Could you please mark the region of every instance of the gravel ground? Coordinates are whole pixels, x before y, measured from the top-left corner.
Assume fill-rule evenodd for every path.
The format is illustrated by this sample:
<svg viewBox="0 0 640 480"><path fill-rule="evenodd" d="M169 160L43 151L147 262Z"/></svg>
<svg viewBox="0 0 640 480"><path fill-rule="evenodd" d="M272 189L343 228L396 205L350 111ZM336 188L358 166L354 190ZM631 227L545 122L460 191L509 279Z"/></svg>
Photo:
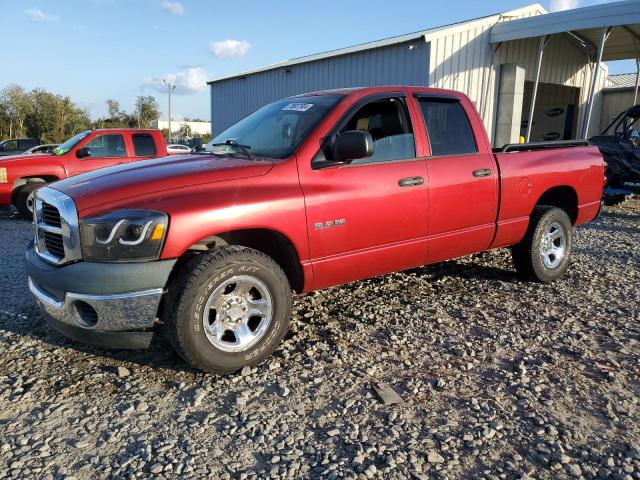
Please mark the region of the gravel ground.
<svg viewBox="0 0 640 480"><path fill-rule="evenodd" d="M48 330L28 293L21 257L31 234L30 225L0 212L0 367L0 478L119 478L123 477L300 478L591 478L640 479L640 240L640 201L609 208L596 222L578 230L573 262L564 279L550 286L522 282L512 271L508 250L501 250L330 289L296 299L291 331L270 361L227 378L193 372L161 339L147 352L107 351L75 344ZM398 404L384 404L375 390L383 382L402 398Z"/></svg>

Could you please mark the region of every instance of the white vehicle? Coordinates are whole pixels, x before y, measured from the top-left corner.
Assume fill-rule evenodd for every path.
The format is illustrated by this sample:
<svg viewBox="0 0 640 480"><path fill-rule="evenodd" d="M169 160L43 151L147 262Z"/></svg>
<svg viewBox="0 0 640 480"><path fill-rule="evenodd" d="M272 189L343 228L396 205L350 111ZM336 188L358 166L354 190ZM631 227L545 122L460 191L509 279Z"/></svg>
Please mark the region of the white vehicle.
<svg viewBox="0 0 640 480"><path fill-rule="evenodd" d="M191 153L192 149L189 147L184 145L178 144L169 144L171 145L167 145L167 153L171 155L182 154L187 154Z"/></svg>
<svg viewBox="0 0 640 480"><path fill-rule="evenodd" d="M58 147L58 144L44 144L42 145L38 145L31 148L23 152L22 155L41 154L46 154L51 153L54 149Z"/></svg>

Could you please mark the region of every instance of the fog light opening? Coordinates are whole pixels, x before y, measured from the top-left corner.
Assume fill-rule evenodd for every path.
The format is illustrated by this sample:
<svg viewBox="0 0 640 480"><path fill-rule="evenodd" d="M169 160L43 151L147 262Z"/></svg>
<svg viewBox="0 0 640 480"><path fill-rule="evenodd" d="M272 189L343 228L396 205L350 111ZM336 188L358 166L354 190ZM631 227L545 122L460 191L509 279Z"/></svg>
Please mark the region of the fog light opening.
<svg viewBox="0 0 640 480"><path fill-rule="evenodd" d="M76 323L80 326L86 328L90 328L95 326L98 322L98 315L96 311L92 306L87 303L83 301L78 301L74 304L77 315L76 316Z"/></svg>

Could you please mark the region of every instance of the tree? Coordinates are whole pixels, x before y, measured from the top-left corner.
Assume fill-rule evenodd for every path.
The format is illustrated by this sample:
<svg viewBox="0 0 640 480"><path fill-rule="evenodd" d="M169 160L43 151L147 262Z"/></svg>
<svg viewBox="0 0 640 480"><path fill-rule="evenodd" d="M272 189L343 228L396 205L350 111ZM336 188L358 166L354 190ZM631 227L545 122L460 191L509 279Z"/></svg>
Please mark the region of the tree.
<svg viewBox="0 0 640 480"><path fill-rule="evenodd" d="M135 105L135 114L138 120L138 128L150 128L153 121L158 119L160 112L158 103L154 97L149 95L150 96L138 96Z"/></svg>
<svg viewBox="0 0 640 480"><path fill-rule="evenodd" d="M26 135L24 124L27 116L32 106L29 97L23 88L14 84L5 88L0 95L0 102L4 104L9 120L9 136L18 137Z"/></svg>
<svg viewBox="0 0 640 480"><path fill-rule="evenodd" d="M183 123L180 127L179 132L178 130L178 135L184 138L190 138L192 135L191 127L186 123Z"/></svg>
<svg viewBox="0 0 640 480"><path fill-rule="evenodd" d="M111 99L107 99L106 101L109 117L111 119L117 119L120 113L120 108L119 103L117 100Z"/></svg>

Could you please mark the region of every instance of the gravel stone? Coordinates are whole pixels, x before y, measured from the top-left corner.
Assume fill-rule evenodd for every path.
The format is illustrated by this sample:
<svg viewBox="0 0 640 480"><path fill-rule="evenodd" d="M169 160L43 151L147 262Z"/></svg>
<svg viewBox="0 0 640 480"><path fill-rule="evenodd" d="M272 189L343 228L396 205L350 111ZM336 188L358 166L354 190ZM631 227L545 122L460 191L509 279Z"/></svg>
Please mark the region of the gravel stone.
<svg viewBox="0 0 640 480"><path fill-rule="evenodd" d="M531 478L546 480L570 478L640 479L640 200L606 208L598 220L576 230L573 259L565 277L550 286L522 281L513 270L508 250L498 250L320 291L294 299L291 327L281 346L265 363L226 377L192 371L173 351L160 334L147 351L111 351L71 342L50 329L28 291L22 256L33 235L30 224L0 211L0 393L0 466L0 478L88 479L101 478L222 478L435 479L480 478L508 480ZM389 386L403 401L390 405L381 402L374 387L380 383Z"/></svg>

